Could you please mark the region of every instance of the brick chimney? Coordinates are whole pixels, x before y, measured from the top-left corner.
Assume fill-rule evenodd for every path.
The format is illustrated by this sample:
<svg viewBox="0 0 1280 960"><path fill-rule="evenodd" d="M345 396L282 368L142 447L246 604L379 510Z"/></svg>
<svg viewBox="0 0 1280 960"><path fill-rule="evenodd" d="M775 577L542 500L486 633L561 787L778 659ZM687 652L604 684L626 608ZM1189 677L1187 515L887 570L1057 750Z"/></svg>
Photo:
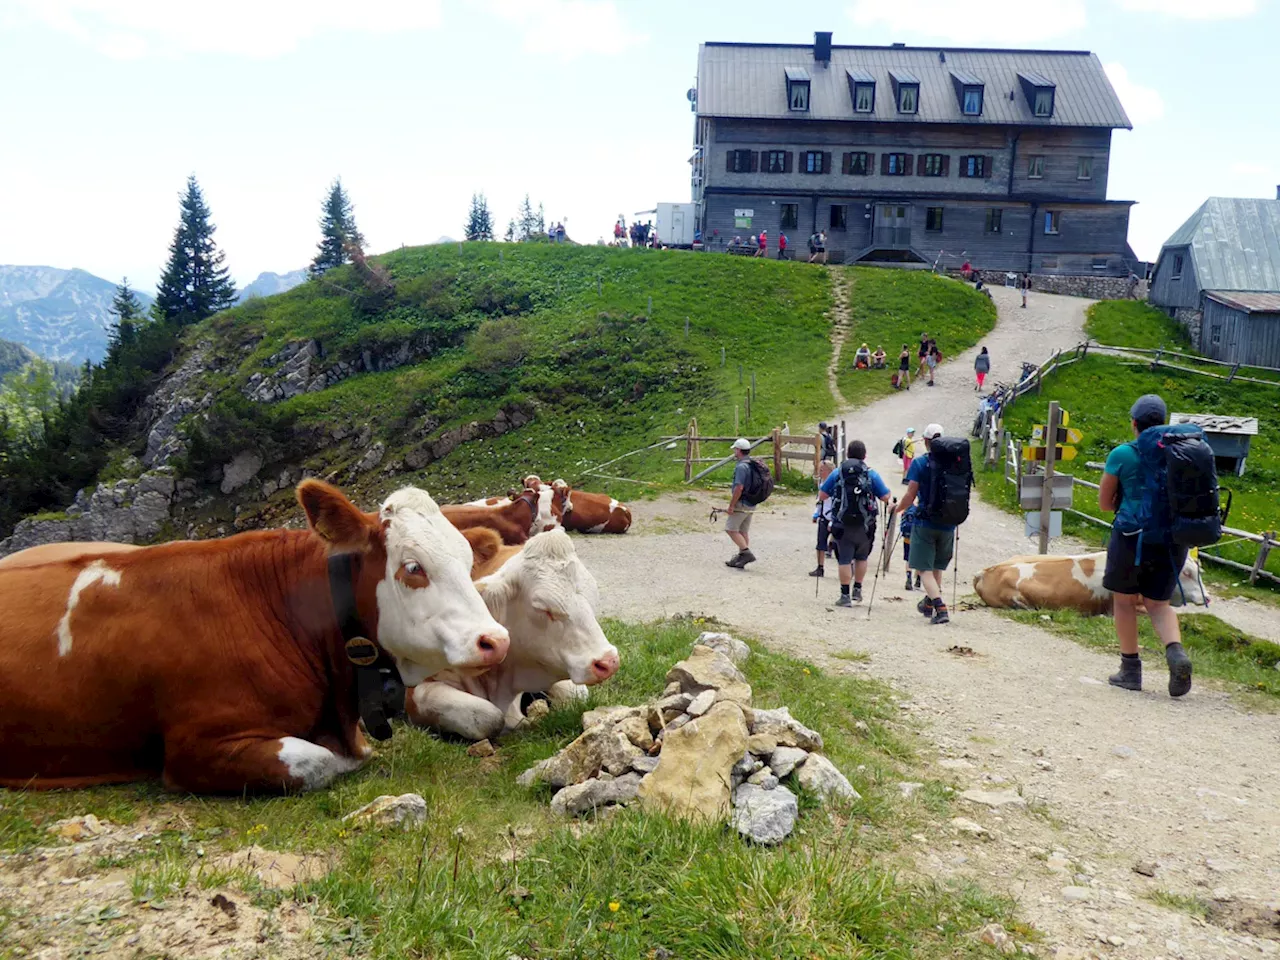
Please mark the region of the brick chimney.
<svg viewBox="0 0 1280 960"><path fill-rule="evenodd" d="M815 32L814 37L814 61L824 66L828 66L831 58L832 32Z"/></svg>

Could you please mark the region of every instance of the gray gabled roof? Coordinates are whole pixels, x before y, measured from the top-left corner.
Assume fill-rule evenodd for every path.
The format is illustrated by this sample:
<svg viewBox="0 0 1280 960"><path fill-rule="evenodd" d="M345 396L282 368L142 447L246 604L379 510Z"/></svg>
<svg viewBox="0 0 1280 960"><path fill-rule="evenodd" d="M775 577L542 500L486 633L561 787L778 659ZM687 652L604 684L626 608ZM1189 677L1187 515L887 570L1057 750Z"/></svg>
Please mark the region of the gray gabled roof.
<svg viewBox="0 0 1280 960"><path fill-rule="evenodd" d="M697 113L713 117L1021 125L1025 126L1131 128L1131 124L1096 55L1088 52L867 46L832 46L830 66L814 63L812 45L704 43L699 51ZM965 116L954 92L952 72L980 78L986 88L982 116ZM1054 114L1051 118L1035 118L1018 74L1051 82L1056 88ZM811 78L810 109L806 112L789 111L783 70L804 64ZM847 73L871 75L878 87L874 114L854 114ZM890 74L920 82L919 111L911 115L898 114L892 94Z"/></svg>
<svg viewBox="0 0 1280 960"><path fill-rule="evenodd" d="M1273 292L1280 291L1280 200L1211 197L1167 240L1162 251L1175 247L1190 247L1198 284L1202 290Z"/></svg>

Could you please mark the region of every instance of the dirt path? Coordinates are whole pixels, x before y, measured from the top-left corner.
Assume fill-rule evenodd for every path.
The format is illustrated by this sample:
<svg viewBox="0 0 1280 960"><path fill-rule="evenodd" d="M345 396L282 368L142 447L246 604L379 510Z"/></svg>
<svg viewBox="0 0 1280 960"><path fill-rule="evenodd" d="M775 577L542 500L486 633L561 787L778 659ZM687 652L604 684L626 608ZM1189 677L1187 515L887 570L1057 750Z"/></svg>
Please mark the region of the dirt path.
<svg viewBox="0 0 1280 960"><path fill-rule="evenodd" d="M838 387L838 369L841 352L848 335L850 318L849 303L849 286L852 281L851 276L843 271L831 271L831 277L834 308L832 339L833 352L828 368L828 382L830 390L840 409L844 409L848 404Z"/></svg>
<svg viewBox="0 0 1280 960"><path fill-rule="evenodd" d="M1156 670L1140 695L1114 690L1104 682L1116 660L981 609L953 612L949 627L928 626L914 610L919 593L904 593L901 553L877 586L873 614L831 607L839 591L833 574L819 581L805 575L815 562L810 501L773 501L755 517L751 543L760 560L742 573L722 566L732 550L720 524L707 524L707 496L637 505L633 532L626 537L582 539L579 549L600 582L606 613L644 619L692 611L710 614L834 671L863 671L894 682L910 699L901 705L939 750L933 772L961 789L1015 790L1023 801L995 809L961 799L955 812L985 825L987 838L960 837L946 822L919 837L918 864L941 876L971 876L1016 896L1024 916L1044 934L1041 955L1194 958L1280 955L1280 927L1264 917L1280 897L1280 714L1248 714L1228 693L1202 680L1184 700L1171 701ZM897 490L902 488L890 449L906 425L940 421L950 432L967 433L973 409L972 350L940 369L934 389L921 385L856 412L845 411L851 435L867 441L871 462ZM1053 348L1078 343L1086 301L1040 294L1023 311L1015 291L996 288L1000 322L985 342L993 357L992 377L1011 380L1023 359L1040 361ZM969 577L978 568L1027 550L1019 520L975 500L959 546L959 595L970 592ZM1212 923L1151 901L1163 891L1195 899L1211 909ZM832 659L841 650L869 654L866 664ZM661 517L663 530L689 531L646 536L643 531ZM961 658L947 651L953 645L969 646L977 655ZM1154 878L1134 872L1138 864L1154 865Z"/></svg>

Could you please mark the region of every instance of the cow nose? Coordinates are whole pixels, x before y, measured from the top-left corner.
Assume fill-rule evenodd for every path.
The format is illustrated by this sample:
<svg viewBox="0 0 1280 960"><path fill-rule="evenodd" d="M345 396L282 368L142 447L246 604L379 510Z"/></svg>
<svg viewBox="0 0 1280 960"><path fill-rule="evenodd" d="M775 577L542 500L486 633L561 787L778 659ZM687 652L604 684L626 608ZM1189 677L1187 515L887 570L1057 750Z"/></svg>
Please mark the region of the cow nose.
<svg viewBox="0 0 1280 960"><path fill-rule="evenodd" d="M495 665L502 662L508 652L509 640L507 633L488 633L480 635L476 642L476 646L480 662L488 666Z"/></svg>
<svg viewBox="0 0 1280 960"><path fill-rule="evenodd" d="M611 652L605 656L597 659L592 664L592 669L596 682L601 682L609 678L616 673L620 664L619 655L615 652Z"/></svg>

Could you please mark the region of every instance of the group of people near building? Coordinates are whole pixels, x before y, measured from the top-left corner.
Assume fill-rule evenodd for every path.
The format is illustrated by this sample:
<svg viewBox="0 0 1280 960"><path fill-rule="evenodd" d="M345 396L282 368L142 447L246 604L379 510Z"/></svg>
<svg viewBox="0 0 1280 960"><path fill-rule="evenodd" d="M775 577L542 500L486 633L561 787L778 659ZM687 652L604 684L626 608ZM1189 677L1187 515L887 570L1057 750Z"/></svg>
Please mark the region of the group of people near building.
<svg viewBox="0 0 1280 960"><path fill-rule="evenodd" d="M658 238L658 234L651 220L645 223L633 222L628 228L623 217L619 216L615 223L614 232L615 246L623 247L628 246L644 248L661 249L661 244Z"/></svg>
<svg viewBox="0 0 1280 960"><path fill-rule="evenodd" d="M956 558L957 528L967 520L973 479L967 438L946 437L941 423L927 424L919 437L911 426L892 451L902 458L904 493L895 499L883 477L866 463L867 449L863 440L850 439L838 464L834 425L820 424L822 440L818 501L814 513L817 565L808 575L825 578L827 559L834 556L838 567L839 593L834 606L847 608L860 603L878 532L890 537L896 522L907 567L903 589L924 591L915 608L933 625L948 624L951 615L943 596L943 575ZM1135 691L1143 686L1136 625L1139 606L1143 604L1165 649L1171 697L1184 696L1191 688L1192 664L1181 643L1178 620L1169 603L1188 554L1174 533L1169 507L1152 508L1152 471L1159 470L1156 451L1185 427L1167 427L1168 411L1159 395L1139 397L1130 410L1130 426L1136 439L1115 448L1107 459L1099 493L1100 508L1115 514L1102 584L1114 594L1115 625L1121 653L1120 671L1108 678L1112 685ZM757 559L750 546L751 523L756 509L772 492L772 482L760 481L769 469L750 457L751 443L743 437L731 444L736 461L726 529L737 550L725 565L742 571Z"/></svg>
<svg viewBox="0 0 1280 960"><path fill-rule="evenodd" d="M546 231L548 240L553 243L562 243L566 242L566 230L562 221L546 225Z"/></svg>

